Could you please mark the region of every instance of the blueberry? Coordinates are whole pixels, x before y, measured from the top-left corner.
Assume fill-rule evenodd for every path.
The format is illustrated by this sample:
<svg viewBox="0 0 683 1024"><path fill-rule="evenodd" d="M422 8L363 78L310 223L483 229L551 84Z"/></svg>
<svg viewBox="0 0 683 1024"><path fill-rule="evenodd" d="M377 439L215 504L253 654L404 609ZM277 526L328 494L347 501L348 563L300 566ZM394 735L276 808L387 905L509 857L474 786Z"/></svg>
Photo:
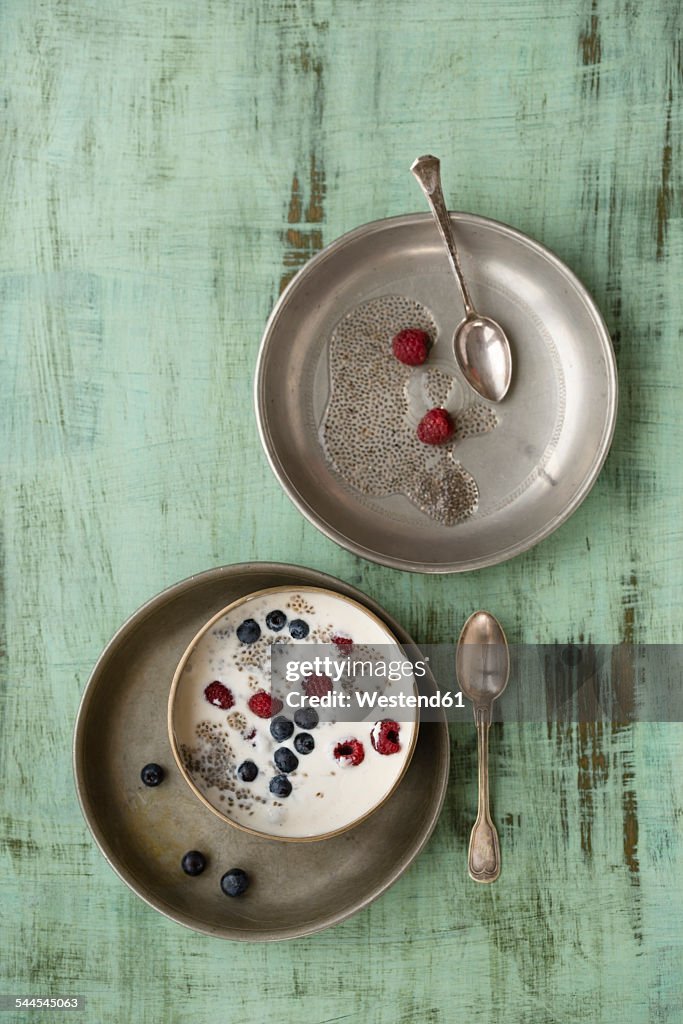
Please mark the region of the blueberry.
<svg viewBox="0 0 683 1024"><path fill-rule="evenodd" d="M315 746L315 740L309 733L303 732L295 736L294 746L298 753L305 755L311 753Z"/></svg>
<svg viewBox="0 0 683 1024"><path fill-rule="evenodd" d="M276 741L281 742L288 739L294 731L294 726L292 722L283 715L279 715L271 720L270 729L271 734Z"/></svg>
<svg viewBox="0 0 683 1024"><path fill-rule="evenodd" d="M285 747L281 747L276 750L273 757L276 767L282 772L289 773L295 771L299 763L298 759L292 751Z"/></svg>
<svg viewBox="0 0 683 1024"><path fill-rule="evenodd" d="M156 787L162 782L165 776L164 769L159 765L155 763L149 763L142 768L141 773L141 778L144 784L149 787Z"/></svg>
<svg viewBox="0 0 683 1024"><path fill-rule="evenodd" d="M233 897L241 896L246 892L249 887L250 881L248 874L241 868L233 868L226 872L222 877L220 883L223 894Z"/></svg>
<svg viewBox="0 0 683 1024"><path fill-rule="evenodd" d="M291 636L295 639L303 639L309 635L309 626L304 620L296 619L290 622L289 629Z"/></svg>
<svg viewBox="0 0 683 1024"><path fill-rule="evenodd" d="M194 850L186 852L181 861L182 870L189 876L197 876L203 872L206 866L206 857L199 851Z"/></svg>
<svg viewBox="0 0 683 1024"><path fill-rule="evenodd" d="M315 709L307 707L297 709L294 715L294 721L297 726L305 730L315 729L319 722L319 716Z"/></svg>
<svg viewBox="0 0 683 1024"><path fill-rule="evenodd" d="M272 631L277 632L283 629L284 625L286 624L287 618L284 612L280 610L273 610L266 615L266 626Z"/></svg>
<svg viewBox="0 0 683 1024"><path fill-rule="evenodd" d="M237 627L237 636L240 641L245 644L251 644L257 641L261 635L261 629L257 622L253 619L246 619Z"/></svg>
<svg viewBox="0 0 683 1024"><path fill-rule="evenodd" d="M269 785L270 792L276 796L283 798L288 797L292 790L292 785L289 779L284 775L277 775L272 778Z"/></svg>
<svg viewBox="0 0 683 1024"><path fill-rule="evenodd" d="M258 767L252 760L247 760L242 762L237 769L237 774L240 779L245 782L251 782L258 776Z"/></svg>

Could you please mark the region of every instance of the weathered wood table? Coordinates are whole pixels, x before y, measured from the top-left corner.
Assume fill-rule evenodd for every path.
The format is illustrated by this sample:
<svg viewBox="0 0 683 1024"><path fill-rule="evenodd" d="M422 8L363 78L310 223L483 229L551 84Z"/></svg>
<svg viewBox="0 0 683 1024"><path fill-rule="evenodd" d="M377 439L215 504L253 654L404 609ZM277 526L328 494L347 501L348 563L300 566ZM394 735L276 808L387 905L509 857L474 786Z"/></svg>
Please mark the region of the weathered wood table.
<svg viewBox="0 0 683 1024"><path fill-rule="evenodd" d="M683 798L681 725L650 723L624 727L507 725L492 735L493 798L506 861L499 884L479 888L466 877L466 842L476 800L473 728L454 726L452 786L439 827L427 850L388 895L346 924L309 939L266 947L223 942L188 932L149 909L118 881L94 846L75 801L69 747L80 694L101 646L133 609L162 587L209 566L248 559L294 561L340 575L380 600L423 642L452 641L469 611L488 606L505 625L511 641L682 642L681 431L683 236L678 173L681 145L680 26L675 2L485 0L472 5L450 0L196 0L120 0L7 0L2 13L2 446L4 500L2 754L3 764L2 993L86 994L85 1020L151 1022L499 1022L640 1024L683 1020ZM512 223L557 251L598 299L615 341L621 382L620 418L613 449L595 489L575 516L547 541L512 563L463 577L432 578L395 572L358 560L321 536L294 510L270 473L256 436L250 385L261 329L283 283L317 250L343 232L374 218L425 208L407 169L416 154L432 150L448 162L449 205Z"/></svg>

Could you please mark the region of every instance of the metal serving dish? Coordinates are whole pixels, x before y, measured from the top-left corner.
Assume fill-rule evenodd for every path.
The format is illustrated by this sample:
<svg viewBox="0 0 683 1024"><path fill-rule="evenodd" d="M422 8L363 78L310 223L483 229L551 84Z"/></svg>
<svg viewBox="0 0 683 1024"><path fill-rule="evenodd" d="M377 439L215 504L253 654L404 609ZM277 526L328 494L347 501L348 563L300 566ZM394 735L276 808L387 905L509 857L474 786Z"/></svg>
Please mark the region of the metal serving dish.
<svg viewBox="0 0 683 1024"><path fill-rule="evenodd" d="M290 499L319 530L354 553L389 566L420 572L454 572L475 569L507 560L538 543L563 523L586 497L604 462L614 431L617 402L616 367L609 335L597 307L575 275L550 251L511 227L474 215L453 213L465 271L480 307L505 326L513 349L514 376L507 398L493 408L499 422L491 433L470 437L458 443L457 456L479 488L479 506L470 518L454 526L440 525L399 492L371 497L349 485L325 454L320 431L330 399L329 346L335 327L357 306L382 296L399 295L415 300L429 310L438 332L429 363L451 376L464 401L472 400L452 354L452 332L463 312L436 226L428 214L408 215L367 224L334 241L299 272L280 298L266 326L256 367L255 398L259 431L269 462Z"/></svg>
<svg viewBox="0 0 683 1024"><path fill-rule="evenodd" d="M289 843L258 837L230 827L194 797L175 764L168 739L166 709L171 681L181 655L203 624L225 605L255 591L277 586L319 586L356 600L382 619L404 647L412 647L410 637L377 603L348 584L315 570L277 563L246 563L214 569L186 579L157 595L129 618L104 649L86 685L76 723L73 754L76 786L83 814L104 856L121 879L149 905L180 924L214 936L247 941L281 940L312 933L344 920L376 899L404 873L425 845L435 826L446 794L449 768L449 740L446 719L422 723L410 766L397 789L383 805L354 829L316 843ZM231 900L219 891L221 873L236 865L249 871L253 882L245 898ZM183 874L179 863L187 849L200 849L210 858L206 871L194 879ZM140 782L140 767L154 760L167 770L164 782L152 790ZM434 682L428 679L425 692L433 692Z"/></svg>

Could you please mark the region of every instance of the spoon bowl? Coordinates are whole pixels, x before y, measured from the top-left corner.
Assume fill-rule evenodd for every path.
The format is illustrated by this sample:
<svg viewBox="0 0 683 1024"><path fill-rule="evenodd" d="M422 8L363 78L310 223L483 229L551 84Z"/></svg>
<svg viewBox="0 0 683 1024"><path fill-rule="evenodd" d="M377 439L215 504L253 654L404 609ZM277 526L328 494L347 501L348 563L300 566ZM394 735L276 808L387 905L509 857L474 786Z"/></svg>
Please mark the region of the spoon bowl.
<svg viewBox="0 0 683 1024"><path fill-rule="evenodd" d="M456 654L456 672L459 684L462 690L475 707L490 706L505 690L509 677L509 651L504 631L495 617L489 612L480 610L470 616L463 627L458 643Z"/></svg>
<svg viewBox="0 0 683 1024"><path fill-rule="evenodd" d="M502 328L493 319L475 314L464 319L456 330L453 343L456 359L465 377L472 388L480 394L492 401L499 402L504 398L510 386L512 367L510 348Z"/></svg>

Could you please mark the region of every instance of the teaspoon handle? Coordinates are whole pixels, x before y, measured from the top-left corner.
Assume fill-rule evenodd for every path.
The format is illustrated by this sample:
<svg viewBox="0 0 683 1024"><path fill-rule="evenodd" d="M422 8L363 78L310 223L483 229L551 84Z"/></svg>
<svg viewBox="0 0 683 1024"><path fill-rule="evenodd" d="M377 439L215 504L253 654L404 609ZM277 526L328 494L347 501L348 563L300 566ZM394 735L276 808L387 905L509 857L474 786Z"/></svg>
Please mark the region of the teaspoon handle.
<svg viewBox="0 0 683 1024"><path fill-rule="evenodd" d="M443 195L440 176L440 161L436 156L425 155L416 159L410 169L417 180L427 200L447 249L451 265L459 285L467 317L477 315L461 268L450 218Z"/></svg>
<svg viewBox="0 0 683 1024"><path fill-rule="evenodd" d="M471 878L478 882L488 883L496 880L500 873L501 860L498 835L490 816L489 801L488 741L490 722L490 707L475 707L474 711L478 741L478 812L476 821L471 834L468 861L468 869Z"/></svg>

